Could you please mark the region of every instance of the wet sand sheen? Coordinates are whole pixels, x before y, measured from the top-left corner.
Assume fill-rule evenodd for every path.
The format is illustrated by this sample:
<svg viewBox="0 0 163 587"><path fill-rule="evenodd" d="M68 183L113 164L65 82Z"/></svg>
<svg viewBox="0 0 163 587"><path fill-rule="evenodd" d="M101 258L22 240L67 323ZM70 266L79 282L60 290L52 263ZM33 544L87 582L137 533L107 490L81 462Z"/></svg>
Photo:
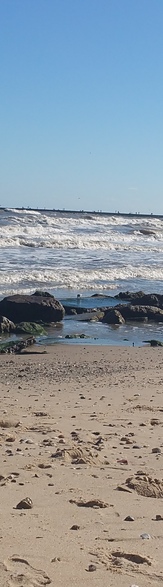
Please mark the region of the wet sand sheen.
<svg viewBox="0 0 163 587"><path fill-rule="evenodd" d="M99 585L116 587L158 585L163 581L162 559L162 480L163 476L162 445L163 408L162 401L163 369L163 348L144 348L56 345L49 347L36 347L19 356L0 356L1 381L0 434L1 468L0 472L1 514L0 541L1 545L0 568L0 587L20 585L20 575L23 587L28 584L32 586L51 584L60 587L74 585ZM32 502L33 507L20 509L15 507L28 497ZM149 496L149 486L153 493Z"/></svg>

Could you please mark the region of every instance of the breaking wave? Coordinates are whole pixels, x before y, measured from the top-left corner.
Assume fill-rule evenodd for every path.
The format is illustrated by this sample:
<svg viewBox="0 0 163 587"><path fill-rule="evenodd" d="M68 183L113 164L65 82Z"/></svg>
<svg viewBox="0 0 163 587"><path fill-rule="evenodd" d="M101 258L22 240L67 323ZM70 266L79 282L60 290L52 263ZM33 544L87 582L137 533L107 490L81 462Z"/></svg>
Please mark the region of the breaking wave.
<svg viewBox="0 0 163 587"><path fill-rule="evenodd" d="M147 291L162 291L163 279L163 223L161 219L149 218L113 216L105 216L86 214L71 214L43 212L28 210L7 209L0 212L0 296L10 293L33 291L37 287L53 290L76 291L97 291L117 289L143 289Z"/></svg>

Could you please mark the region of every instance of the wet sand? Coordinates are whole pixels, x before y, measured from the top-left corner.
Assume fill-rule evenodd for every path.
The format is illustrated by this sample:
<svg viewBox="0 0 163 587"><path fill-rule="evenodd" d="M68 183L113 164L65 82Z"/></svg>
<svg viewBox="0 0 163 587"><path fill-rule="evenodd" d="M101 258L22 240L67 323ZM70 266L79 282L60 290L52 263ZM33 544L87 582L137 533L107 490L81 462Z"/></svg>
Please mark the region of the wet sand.
<svg viewBox="0 0 163 587"><path fill-rule="evenodd" d="M103 587L159 586L163 581L162 547L163 543L163 519L162 497L163 493L163 441L162 437L163 417L163 348L98 347L94 346L57 345L50 347L33 347L30 352L15 356L0 355L0 451L1 457L0 480L1 510L0 543L0 587L24 586L37 587L50 584L56 587L84 586ZM17 509L17 504L27 496L32 501L33 507L28 509ZM132 520L125 520L129 515Z"/></svg>

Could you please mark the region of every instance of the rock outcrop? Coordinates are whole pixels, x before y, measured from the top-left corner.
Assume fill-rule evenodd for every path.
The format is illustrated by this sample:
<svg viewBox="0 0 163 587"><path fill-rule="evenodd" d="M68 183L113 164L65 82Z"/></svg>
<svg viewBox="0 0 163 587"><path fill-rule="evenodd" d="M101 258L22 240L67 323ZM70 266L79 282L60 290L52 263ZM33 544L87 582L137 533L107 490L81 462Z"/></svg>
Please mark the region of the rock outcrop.
<svg viewBox="0 0 163 587"><path fill-rule="evenodd" d="M62 320L64 316L64 309L61 303L52 296L36 295L16 295L5 297L0 303L0 313L17 324L21 322L43 322L41 323L57 322Z"/></svg>

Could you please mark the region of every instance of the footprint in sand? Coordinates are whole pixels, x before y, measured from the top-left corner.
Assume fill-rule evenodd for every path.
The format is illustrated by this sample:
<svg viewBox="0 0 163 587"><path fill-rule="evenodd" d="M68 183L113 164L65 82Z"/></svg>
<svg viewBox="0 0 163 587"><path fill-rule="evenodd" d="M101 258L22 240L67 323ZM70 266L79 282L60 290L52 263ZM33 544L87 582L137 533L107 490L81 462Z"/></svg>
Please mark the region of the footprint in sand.
<svg viewBox="0 0 163 587"><path fill-rule="evenodd" d="M17 587L21 585L21 587L40 587L51 584L51 580L48 576L45 571L39 570L31 566L29 562L17 555L13 555L13 556L7 559L4 563L0 563L0 569L1 581L3 577L3 587Z"/></svg>
<svg viewBox="0 0 163 587"><path fill-rule="evenodd" d="M117 567L119 570L119 572L125 572L127 575L132 569L132 572L137 572L137 569L140 574L148 575L151 579L152 575L147 567L151 567L152 563L149 557L145 557L136 553L127 553L119 551L108 551L108 549L103 549L99 548L96 552L90 552L90 556L91 555L95 556L98 561L104 565L107 570L117 571ZM144 568L141 571L141 565Z"/></svg>

